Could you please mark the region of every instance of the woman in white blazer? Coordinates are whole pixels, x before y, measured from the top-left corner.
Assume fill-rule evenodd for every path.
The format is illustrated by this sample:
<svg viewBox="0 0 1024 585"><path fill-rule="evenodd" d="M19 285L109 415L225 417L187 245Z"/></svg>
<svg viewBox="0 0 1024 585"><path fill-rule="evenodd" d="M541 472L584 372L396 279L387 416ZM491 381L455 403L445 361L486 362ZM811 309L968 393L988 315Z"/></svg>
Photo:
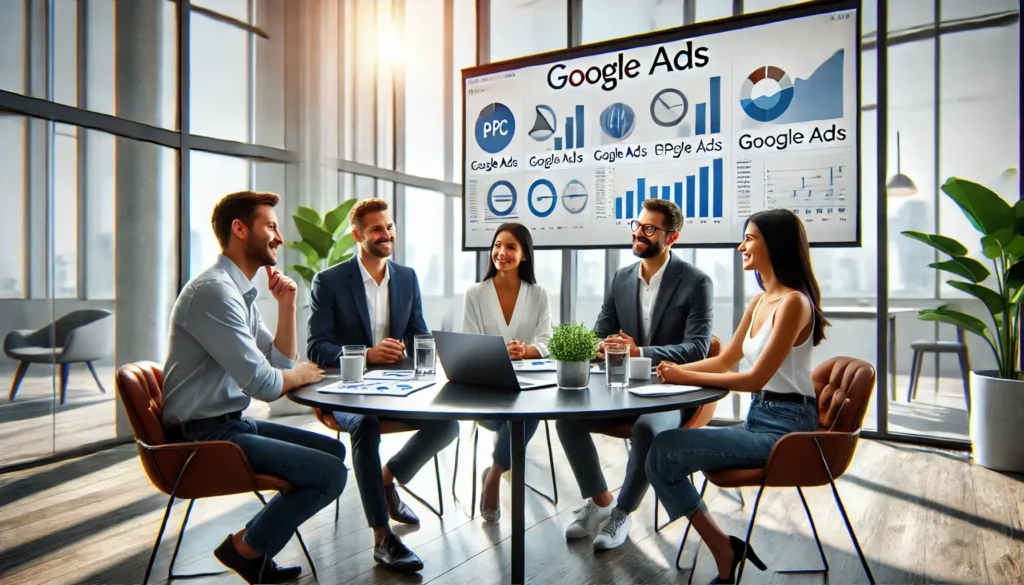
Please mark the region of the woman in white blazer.
<svg viewBox="0 0 1024 585"><path fill-rule="evenodd" d="M550 307L547 292L536 283L532 237L528 229L520 223L504 223L496 230L491 249L491 263L483 281L472 286L466 291L463 331L467 333L503 336L511 359L535 359L548 357L547 345L551 330ZM493 522L500 518L500 482L502 473L511 467L510 427L506 420L485 420L478 424L496 432L493 464L484 471L480 501L480 513L485 520ZM526 441L528 442L538 428L539 421L534 420L526 422Z"/></svg>

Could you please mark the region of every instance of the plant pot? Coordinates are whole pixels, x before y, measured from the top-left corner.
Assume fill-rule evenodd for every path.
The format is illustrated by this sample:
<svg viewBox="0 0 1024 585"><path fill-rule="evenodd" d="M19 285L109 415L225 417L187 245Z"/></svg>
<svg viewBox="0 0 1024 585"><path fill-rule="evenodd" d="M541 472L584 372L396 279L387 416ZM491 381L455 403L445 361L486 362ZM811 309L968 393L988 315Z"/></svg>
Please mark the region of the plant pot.
<svg viewBox="0 0 1024 585"><path fill-rule="evenodd" d="M566 362L564 361L556 361L557 382L559 387L565 389L584 389L589 387L590 371L590 361L584 361Z"/></svg>
<svg viewBox="0 0 1024 585"><path fill-rule="evenodd" d="M1020 381L1000 379L996 371L980 371L970 373L971 402L970 407L970 433L973 445L973 458L981 466L995 470L1019 473L1024 473L1024 450L1020 442L1020 429L1024 416L1024 382Z"/></svg>

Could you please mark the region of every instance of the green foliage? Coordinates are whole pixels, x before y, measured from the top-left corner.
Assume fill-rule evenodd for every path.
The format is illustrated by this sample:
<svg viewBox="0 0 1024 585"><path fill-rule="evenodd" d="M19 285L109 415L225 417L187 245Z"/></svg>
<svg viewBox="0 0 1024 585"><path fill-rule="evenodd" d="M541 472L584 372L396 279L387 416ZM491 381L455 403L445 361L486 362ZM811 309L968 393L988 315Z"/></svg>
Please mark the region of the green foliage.
<svg viewBox="0 0 1024 585"><path fill-rule="evenodd" d="M289 266L289 270L310 286L316 273L354 257L356 243L349 229L348 215L357 200L350 199L321 216L317 211L307 207L299 207L292 216L301 240L285 242L287 247L300 253L301 263Z"/></svg>
<svg viewBox="0 0 1024 585"><path fill-rule="evenodd" d="M950 324L983 338L995 354L1001 379L1022 379L1017 367L1020 349L1019 324L1021 295L1024 291L1024 200L1012 206L989 188L962 178L952 177L943 184L942 191L959 206L970 223L980 234L980 248L985 258L991 260L993 267L991 271L980 261L967 257L968 248L954 239L936 234L906 231L903 235L926 244L950 258L928 265L934 269L954 275L964 280L947 280L949 285L980 300L991 315L993 329L983 320L946 306L919 311L919 319ZM982 284L991 278L995 288Z"/></svg>
<svg viewBox="0 0 1024 585"><path fill-rule="evenodd" d="M596 357L596 348L600 340L594 332L581 323L562 323L554 327L548 346L552 359L565 362L571 362L588 361Z"/></svg>

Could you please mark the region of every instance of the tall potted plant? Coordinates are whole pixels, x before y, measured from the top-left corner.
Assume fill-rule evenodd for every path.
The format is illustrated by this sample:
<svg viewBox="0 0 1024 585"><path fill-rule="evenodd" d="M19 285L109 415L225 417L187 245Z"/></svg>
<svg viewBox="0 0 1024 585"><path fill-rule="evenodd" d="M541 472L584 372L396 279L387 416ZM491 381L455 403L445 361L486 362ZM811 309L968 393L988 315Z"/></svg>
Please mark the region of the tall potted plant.
<svg viewBox="0 0 1024 585"><path fill-rule="evenodd" d="M316 273L351 258L354 254L355 241L349 229L348 215L357 200L350 198L322 216L314 209L300 206L292 217L301 239L286 242L287 247L300 253L300 263L289 266L290 271L304 281L309 288Z"/></svg>
<svg viewBox="0 0 1024 585"><path fill-rule="evenodd" d="M548 348L551 356L556 362L557 380L559 387L569 389L582 389L589 387L590 369L590 360L596 357L596 348L600 340L594 332L581 323L562 323L554 327L548 344Z"/></svg>
<svg viewBox="0 0 1024 585"><path fill-rule="evenodd" d="M983 256L991 262L991 270L982 262L968 256L969 249L956 240L942 235L905 231L903 235L927 244L947 256L945 260L930 264L932 268L960 277L946 281L949 285L978 299L991 317L991 323L945 305L919 312L919 319L953 325L980 337L993 352L998 369L994 371L971 371L970 376L971 397L970 412L970 430L975 461L986 468L1024 473L1024 450L1020 445L1020 429L1024 415L1024 380L1020 365L1020 306L1024 289L1024 200L1011 205L986 186L953 176L943 184L942 191L958 205L974 228L981 234L980 243Z"/></svg>

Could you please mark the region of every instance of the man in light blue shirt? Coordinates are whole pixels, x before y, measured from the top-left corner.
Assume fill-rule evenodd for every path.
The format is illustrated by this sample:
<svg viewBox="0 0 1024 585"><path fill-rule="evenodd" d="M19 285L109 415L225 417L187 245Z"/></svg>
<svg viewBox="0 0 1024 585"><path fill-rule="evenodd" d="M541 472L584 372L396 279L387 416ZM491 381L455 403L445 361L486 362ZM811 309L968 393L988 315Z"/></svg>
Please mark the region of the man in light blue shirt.
<svg viewBox="0 0 1024 585"><path fill-rule="evenodd" d="M164 372L162 420L168 442L229 441L238 445L246 456L254 473L280 477L293 487L274 498L243 529L228 537L214 552L219 561L250 583L281 583L299 578L301 567L277 565L272 558L284 547L298 526L340 495L347 480L343 445L330 437L296 428L240 416L253 397L268 403L299 387L322 380L323 370L309 362L293 365L298 356L296 344L296 283L276 269L276 250L283 242L273 207L280 201L276 194L244 191L225 196L213 209L212 225L223 251L215 264L185 285L172 310L170 346ZM264 324L255 302L258 293L251 281L262 267L266 270L270 292L278 304L278 325L273 335Z"/></svg>

